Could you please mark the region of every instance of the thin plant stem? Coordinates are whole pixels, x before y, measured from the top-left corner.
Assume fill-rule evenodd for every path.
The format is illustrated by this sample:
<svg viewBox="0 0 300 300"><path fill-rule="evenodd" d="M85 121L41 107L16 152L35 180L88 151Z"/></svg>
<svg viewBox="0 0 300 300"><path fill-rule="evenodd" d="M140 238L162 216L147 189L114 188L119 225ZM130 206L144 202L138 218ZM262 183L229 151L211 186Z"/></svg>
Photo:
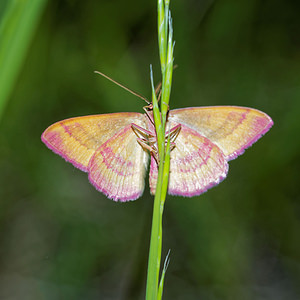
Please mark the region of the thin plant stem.
<svg viewBox="0 0 300 300"><path fill-rule="evenodd" d="M173 33L169 9L169 1L158 0L158 38L162 78L161 107L161 112L160 112L153 82L153 74L151 68L152 99L154 120L157 140L159 158L158 173L154 202L150 243L146 290L146 300L159 300L162 296L164 280L166 271L166 266L163 270L161 280L159 280L162 246L162 222L164 206L167 193L169 176L170 160L170 142L169 137L166 142L166 133L167 114L169 107L169 102L171 87L173 64L173 44L172 37Z"/></svg>

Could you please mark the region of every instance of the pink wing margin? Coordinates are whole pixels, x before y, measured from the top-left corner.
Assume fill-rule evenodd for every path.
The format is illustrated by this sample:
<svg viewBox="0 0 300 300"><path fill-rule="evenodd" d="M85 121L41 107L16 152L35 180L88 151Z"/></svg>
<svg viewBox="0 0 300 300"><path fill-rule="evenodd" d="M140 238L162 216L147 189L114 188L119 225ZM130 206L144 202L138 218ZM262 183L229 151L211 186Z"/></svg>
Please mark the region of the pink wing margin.
<svg viewBox="0 0 300 300"><path fill-rule="evenodd" d="M114 113L110 114L97 115L72 118L55 123L46 129L41 138L47 147L81 170L89 173L90 182L100 191L110 198L116 201L122 201L135 200L142 194L144 187L144 179L146 168L147 154L136 141L136 137L131 128L131 122L141 126L145 126L145 118L142 114L136 113Z"/></svg>
<svg viewBox="0 0 300 300"><path fill-rule="evenodd" d="M196 107L172 110L170 112L170 120L187 126L197 131L198 133L207 138L221 149L225 155L227 160L231 160L244 153L245 149L249 148L254 143L272 127L273 123L272 119L266 114L256 109L244 107L232 106L211 106L207 107Z"/></svg>

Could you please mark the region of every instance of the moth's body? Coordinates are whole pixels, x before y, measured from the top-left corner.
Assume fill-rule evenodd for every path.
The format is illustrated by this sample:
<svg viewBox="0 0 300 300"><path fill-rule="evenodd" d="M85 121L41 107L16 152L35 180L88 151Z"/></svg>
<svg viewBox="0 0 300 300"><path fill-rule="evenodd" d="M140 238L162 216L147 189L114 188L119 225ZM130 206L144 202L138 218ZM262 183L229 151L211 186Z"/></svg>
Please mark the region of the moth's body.
<svg viewBox="0 0 300 300"><path fill-rule="evenodd" d="M131 126L133 130L137 137L137 141L140 145L145 150L149 151L150 155L154 158L158 165L160 160L158 150L158 142L156 133L155 128L155 124L152 110L151 112L146 110L146 114L144 114L146 121L145 125L148 129L141 127L136 124L132 123ZM170 150L172 151L176 146L175 141L181 129L181 125L179 124L173 127L170 127L170 123L167 117L166 127L165 140L166 145L169 137L170 141Z"/></svg>
<svg viewBox="0 0 300 300"><path fill-rule="evenodd" d="M115 201L125 201L137 199L142 194L144 187L144 178L150 153L151 159L149 176L151 193L155 193L157 176L157 143L155 129L150 113L146 114L134 113L116 113L72 118L58 122L50 126L42 135L42 140L48 147L78 168L89 173L89 179L96 188ZM169 114L167 127L173 135L170 168L169 193L175 195L190 196L199 195L225 178L228 170L228 161L235 158L270 129L273 123L270 117L264 113L254 109L241 107L226 106L218 107L200 107L171 110Z"/></svg>

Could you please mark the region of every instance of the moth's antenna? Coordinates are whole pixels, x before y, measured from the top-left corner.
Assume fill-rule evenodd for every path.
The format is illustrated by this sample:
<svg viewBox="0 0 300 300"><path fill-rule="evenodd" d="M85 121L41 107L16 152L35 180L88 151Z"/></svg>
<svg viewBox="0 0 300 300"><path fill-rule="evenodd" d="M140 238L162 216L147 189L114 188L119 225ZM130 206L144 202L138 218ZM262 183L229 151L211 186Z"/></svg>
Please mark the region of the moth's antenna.
<svg viewBox="0 0 300 300"><path fill-rule="evenodd" d="M117 85L121 87L129 92L145 101L147 104L151 104L150 103L146 98L130 89L126 87L118 82L114 80L108 76L98 71L93 71L96 73L102 76L111 81Z"/></svg>

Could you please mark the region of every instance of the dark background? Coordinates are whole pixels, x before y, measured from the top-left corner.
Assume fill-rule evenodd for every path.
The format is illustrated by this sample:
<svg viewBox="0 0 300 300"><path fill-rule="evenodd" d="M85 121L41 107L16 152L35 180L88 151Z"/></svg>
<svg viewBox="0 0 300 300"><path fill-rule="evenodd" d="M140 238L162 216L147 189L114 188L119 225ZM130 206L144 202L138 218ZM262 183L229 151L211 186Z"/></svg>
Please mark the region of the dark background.
<svg viewBox="0 0 300 300"><path fill-rule="evenodd" d="M156 1L116 0L61 1L55 0L47 3L35 31L17 80L3 113L0 128L0 299L140 299L144 298L153 198L149 194L148 182L143 197L127 204L115 203L96 191L88 182L87 175L48 150L40 140L41 133L52 123L69 117L92 114L126 111L142 112L144 102L92 72L98 69L150 99L149 65L153 64L156 83L160 80L156 25ZM171 6L174 26L175 62L179 67L174 71L170 108L215 105L236 105L253 107L268 113L274 120L274 127L241 157L231 163L227 179L218 186L199 197L187 198L168 196L165 207L164 224L163 255L171 248L171 260L165 282L164 299L201 299L205 300L258 299L287 300L300 299L299 147L300 85L300 5L298 1L208 0L171 0Z"/></svg>

